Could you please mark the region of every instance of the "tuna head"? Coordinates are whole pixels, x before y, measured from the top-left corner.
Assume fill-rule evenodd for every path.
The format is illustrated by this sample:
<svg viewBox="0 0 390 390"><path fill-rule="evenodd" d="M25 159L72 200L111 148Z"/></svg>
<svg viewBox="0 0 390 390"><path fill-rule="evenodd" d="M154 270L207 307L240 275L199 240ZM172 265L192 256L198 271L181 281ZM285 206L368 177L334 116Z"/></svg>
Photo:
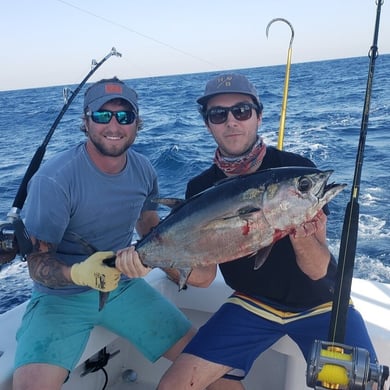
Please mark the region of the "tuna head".
<svg viewBox="0 0 390 390"><path fill-rule="evenodd" d="M284 231L288 231L314 218L319 211L326 204L345 188L347 184L326 183L333 172L332 170L324 171L314 171L309 168L309 171L279 182L271 183L264 192L262 206L262 210L265 218L274 229L278 229ZM301 169L297 168L298 173Z"/></svg>

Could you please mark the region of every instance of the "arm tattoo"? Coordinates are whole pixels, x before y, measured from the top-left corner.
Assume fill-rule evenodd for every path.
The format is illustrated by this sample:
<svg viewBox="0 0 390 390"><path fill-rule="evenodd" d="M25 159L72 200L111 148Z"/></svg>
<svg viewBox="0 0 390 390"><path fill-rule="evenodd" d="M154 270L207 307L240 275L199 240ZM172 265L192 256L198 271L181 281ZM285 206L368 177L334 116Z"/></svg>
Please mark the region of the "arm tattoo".
<svg viewBox="0 0 390 390"><path fill-rule="evenodd" d="M35 241L33 252L27 257L30 276L33 280L51 288L57 288L73 284L71 281L67 279L64 273L64 267L67 267L56 258L56 247L52 244L37 240Z"/></svg>

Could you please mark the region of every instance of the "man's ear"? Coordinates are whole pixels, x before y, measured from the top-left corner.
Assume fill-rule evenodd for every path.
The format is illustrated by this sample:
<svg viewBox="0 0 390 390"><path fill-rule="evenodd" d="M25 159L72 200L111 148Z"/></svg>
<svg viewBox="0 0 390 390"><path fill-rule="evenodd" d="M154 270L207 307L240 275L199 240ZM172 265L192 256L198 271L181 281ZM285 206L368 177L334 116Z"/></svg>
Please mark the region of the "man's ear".
<svg viewBox="0 0 390 390"><path fill-rule="evenodd" d="M262 113L261 111L258 115L258 125L260 126L262 119Z"/></svg>

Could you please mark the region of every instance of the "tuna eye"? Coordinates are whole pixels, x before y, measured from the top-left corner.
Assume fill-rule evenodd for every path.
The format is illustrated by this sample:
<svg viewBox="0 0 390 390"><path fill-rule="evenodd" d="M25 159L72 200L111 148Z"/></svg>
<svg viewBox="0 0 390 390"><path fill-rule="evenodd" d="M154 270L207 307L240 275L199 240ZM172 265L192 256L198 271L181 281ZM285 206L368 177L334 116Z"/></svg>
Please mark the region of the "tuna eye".
<svg viewBox="0 0 390 390"><path fill-rule="evenodd" d="M305 193L309 191L310 190L312 186L312 182L308 178L304 177L299 180L298 187L299 191Z"/></svg>

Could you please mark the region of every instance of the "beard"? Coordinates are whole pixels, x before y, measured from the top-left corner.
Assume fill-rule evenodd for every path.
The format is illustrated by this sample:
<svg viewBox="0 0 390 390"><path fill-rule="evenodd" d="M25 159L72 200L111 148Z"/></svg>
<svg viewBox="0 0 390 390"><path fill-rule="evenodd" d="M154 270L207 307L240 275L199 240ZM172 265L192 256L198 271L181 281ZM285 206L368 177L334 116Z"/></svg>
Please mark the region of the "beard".
<svg viewBox="0 0 390 390"><path fill-rule="evenodd" d="M129 138L127 140L125 143L118 143L117 145L113 144L107 144L99 138L92 137L90 133L89 136L91 142L94 146L102 155L110 157L118 157L124 154L129 148L133 143L133 140Z"/></svg>

